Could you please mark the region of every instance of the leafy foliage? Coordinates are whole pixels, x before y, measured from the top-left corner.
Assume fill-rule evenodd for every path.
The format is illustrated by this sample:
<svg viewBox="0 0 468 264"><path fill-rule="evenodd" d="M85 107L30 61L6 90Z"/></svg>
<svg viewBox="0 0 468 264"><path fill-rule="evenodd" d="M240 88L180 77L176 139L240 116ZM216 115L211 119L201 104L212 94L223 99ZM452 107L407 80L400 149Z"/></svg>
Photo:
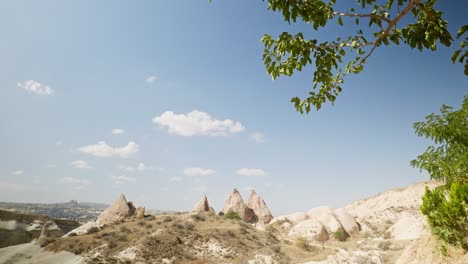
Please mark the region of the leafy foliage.
<svg viewBox="0 0 468 264"><path fill-rule="evenodd" d="M432 191L427 188L423 197L423 203L420 208L422 213L426 215L429 224L433 233L444 241L451 244L462 247L463 249L468 250L468 182L455 182L451 184L449 192L444 188L438 188Z"/></svg>
<svg viewBox="0 0 468 264"><path fill-rule="evenodd" d="M429 146L426 151L411 162L411 165L427 171L432 179L446 182L449 186L454 181L459 181L464 182L468 181L468 96L465 96L460 110L454 111L452 107L444 105L440 109L441 115L432 114L426 117L425 122L415 122L414 127L417 135L428 138L434 141L437 146Z"/></svg>
<svg viewBox="0 0 468 264"><path fill-rule="evenodd" d="M333 234L336 240L343 242L346 241L346 240L349 236L344 229L341 228L339 229L335 232Z"/></svg>
<svg viewBox="0 0 468 264"><path fill-rule="evenodd" d="M294 34L283 32L276 39L266 33L261 40L264 46L263 60L268 73L274 80L282 75L289 76L309 65L314 66L313 83L313 89L305 99L295 97L291 99L299 113L310 112L312 107L319 110L324 103L328 101L333 104L341 91L344 78L350 74L358 74L363 70L367 60L378 46L404 43L421 51L425 49L436 50L438 42L448 47L452 44L453 38L447 28L447 21L442 18L442 12L434 8L437 0L389 0L385 1L369 0L355 0L355 6L343 12L335 10L336 0L325 1L321 0L267 0L269 10L281 13L287 23L301 21L312 25L315 30L323 29L332 22L342 26L350 20L355 23L358 29L354 35L339 37L332 41L320 41L316 39L306 39L301 32ZM459 62L465 63L465 74L468 75L468 51L462 54L460 49L452 57L453 62L458 58ZM468 30L468 26L463 26L460 30L459 37ZM462 49L466 47L468 42L468 38L461 45ZM407 14L412 14L412 18L402 20ZM368 25L363 25L362 19L368 21Z"/></svg>
<svg viewBox="0 0 468 264"><path fill-rule="evenodd" d="M418 135L428 138L434 141L436 145L428 147L426 151L415 160L411 161L411 165L427 171L432 179L438 180L446 183L432 191L427 188L422 198L423 202L420 208L422 213L426 216L430 227L433 233L444 241L451 244L462 247L463 249L468 250L468 96L465 96L462 105L461 109L454 111L452 107L443 105L441 109L441 115L432 114L426 117L425 122L416 122L414 125L415 130Z"/></svg>
<svg viewBox="0 0 468 264"><path fill-rule="evenodd" d="M224 215L226 217L224 218L235 220L240 220L241 218L238 213L233 211L230 211Z"/></svg>

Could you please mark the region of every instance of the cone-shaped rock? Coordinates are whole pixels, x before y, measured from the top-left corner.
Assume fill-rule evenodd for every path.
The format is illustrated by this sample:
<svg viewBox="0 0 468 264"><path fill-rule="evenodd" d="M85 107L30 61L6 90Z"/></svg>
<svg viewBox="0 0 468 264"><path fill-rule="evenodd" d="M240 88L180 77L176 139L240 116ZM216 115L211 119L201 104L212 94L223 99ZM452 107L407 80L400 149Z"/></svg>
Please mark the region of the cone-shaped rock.
<svg viewBox="0 0 468 264"><path fill-rule="evenodd" d="M192 212L206 212L210 211L210 207L206 195L204 195L202 199L198 202L195 205L192 210Z"/></svg>
<svg viewBox="0 0 468 264"><path fill-rule="evenodd" d="M251 208L254 212L258 218L259 222L261 222L265 224L269 223L273 218L273 217L268 207L263 199L257 194L255 190L252 190L252 191L247 203L247 207Z"/></svg>
<svg viewBox="0 0 468 264"><path fill-rule="evenodd" d="M245 221L250 223L254 223L258 221L257 217L252 209L246 206L240 194L237 189L236 190L235 188L226 201L226 202L222 211L225 215L226 214L231 211L234 212L238 213L241 218Z"/></svg>
<svg viewBox="0 0 468 264"><path fill-rule="evenodd" d="M96 221L98 225L113 223L118 222L124 220L132 214L131 210L132 210L129 206L125 197L122 193L121 195L115 203L114 201L114 204L99 215Z"/></svg>

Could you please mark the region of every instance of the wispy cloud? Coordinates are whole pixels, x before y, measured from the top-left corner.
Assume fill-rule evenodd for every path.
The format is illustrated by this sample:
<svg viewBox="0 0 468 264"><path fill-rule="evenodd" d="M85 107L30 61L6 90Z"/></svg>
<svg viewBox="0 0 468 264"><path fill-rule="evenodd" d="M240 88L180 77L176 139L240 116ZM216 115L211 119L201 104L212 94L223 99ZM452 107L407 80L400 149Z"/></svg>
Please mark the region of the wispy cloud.
<svg viewBox="0 0 468 264"><path fill-rule="evenodd" d="M0 190L3 191L10 191L23 192L27 192L31 191L35 189L34 186L30 185L20 184L16 183L12 183L0 182Z"/></svg>
<svg viewBox="0 0 468 264"><path fill-rule="evenodd" d="M133 156L139 149L139 145L132 141L125 146L119 148L115 148L108 145L103 141L96 144L80 147L78 150L83 153L89 154L98 157L106 157L119 156L122 158L127 158Z"/></svg>
<svg viewBox="0 0 468 264"><path fill-rule="evenodd" d="M193 167L191 168L185 168L183 172L184 174L185 175L190 177L197 176L206 176L213 175L217 172L215 170L202 168L197 167Z"/></svg>
<svg viewBox="0 0 468 264"><path fill-rule="evenodd" d="M182 180L182 178L180 177L174 176L170 178L169 177L169 182L181 182Z"/></svg>
<svg viewBox="0 0 468 264"><path fill-rule="evenodd" d="M32 80L28 80L26 81L17 83L17 87L26 91L30 93L33 93L39 95L52 95L54 92L52 88L50 86L42 84L36 81Z"/></svg>
<svg viewBox="0 0 468 264"><path fill-rule="evenodd" d="M155 169L151 166L146 165L143 163L139 163L138 165L134 166L121 166L120 168L127 171L131 172L138 171L149 171Z"/></svg>
<svg viewBox="0 0 468 264"><path fill-rule="evenodd" d="M255 132L251 134L251 139L256 142L259 143L263 143L265 141L265 137L264 134L257 132Z"/></svg>
<svg viewBox="0 0 468 264"><path fill-rule="evenodd" d="M14 175L21 175L25 172L22 170L14 170L16 171L12 171L11 174Z"/></svg>
<svg viewBox="0 0 468 264"><path fill-rule="evenodd" d="M145 81L148 83L153 83L158 79L157 76L153 75L149 76L148 76Z"/></svg>
<svg viewBox="0 0 468 264"><path fill-rule="evenodd" d="M93 167L89 165L86 161L82 160L75 160L70 163L71 166L78 169L90 169Z"/></svg>
<svg viewBox="0 0 468 264"><path fill-rule="evenodd" d="M117 135L124 134L125 132L125 130L119 128L115 128L111 130L112 134Z"/></svg>
<svg viewBox="0 0 468 264"><path fill-rule="evenodd" d="M128 183L132 183L136 182L136 178L123 175L119 176L113 176L112 178L115 184L120 185Z"/></svg>
<svg viewBox="0 0 468 264"><path fill-rule="evenodd" d="M59 181L64 184L71 185L75 186L75 189L82 189L89 185L89 181L86 179L82 179L70 177L64 177L59 180Z"/></svg>
<svg viewBox="0 0 468 264"><path fill-rule="evenodd" d="M238 133L244 131L245 127L239 122L234 121L230 119L220 120L215 119L207 113L196 110L194 110L186 114L177 114L171 111L166 111L161 115L153 118L152 122L159 125L164 128L171 134L182 136L193 136L197 135L212 136L226 136L230 134Z"/></svg>
<svg viewBox="0 0 468 264"><path fill-rule="evenodd" d="M261 169L253 168L241 168L236 171L236 174L243 176L254 176L258 177L267 176L268 174L267 172Z"/></svg>

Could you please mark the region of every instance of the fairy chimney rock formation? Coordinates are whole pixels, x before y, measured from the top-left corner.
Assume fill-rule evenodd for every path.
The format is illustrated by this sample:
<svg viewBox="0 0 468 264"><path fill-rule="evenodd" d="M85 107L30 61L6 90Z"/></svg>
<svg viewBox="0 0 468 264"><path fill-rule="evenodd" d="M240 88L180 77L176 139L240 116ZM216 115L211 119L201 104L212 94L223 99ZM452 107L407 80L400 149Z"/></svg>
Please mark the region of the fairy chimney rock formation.
<svg viewBox="0 0 468 264"><path fill-rule="evenodd" d="M118 222L124 220L128 217L131 216L133 208L130 208L129 204L123 194L121 194L117 201L115 201L113 205L108 208L103 212L99 215L96 221L98 225L108 224Z"/></svg>
<svg viewBox="0 0 468 264"><path fill-rule="evenodd" d="M226 202L222 211L225 215L226 214L231 211L234 212L238 213L241 218L245 221L250 223L254 223L258 221L257 217L252 209L246 206L238 190L234 189L226 201Z"/></svg>
<svg viewBox="0 0 468 264"><path fill-rule="evenodd" d="M210 207L206 195L204 195L202 199L198 202L195 205L192 210L192 212L208 212L210 211Z"/></svg>
<svg viewBox="0 0 468 264"><path fill-rule="evenodd" d="M249 198L247 203L247 207L251 208L254 212L258 218L258 220L264 224L266 224L270 222L273 218L273 217L268 207L263 199L257 194L255 190L252 190Z"/></svg>

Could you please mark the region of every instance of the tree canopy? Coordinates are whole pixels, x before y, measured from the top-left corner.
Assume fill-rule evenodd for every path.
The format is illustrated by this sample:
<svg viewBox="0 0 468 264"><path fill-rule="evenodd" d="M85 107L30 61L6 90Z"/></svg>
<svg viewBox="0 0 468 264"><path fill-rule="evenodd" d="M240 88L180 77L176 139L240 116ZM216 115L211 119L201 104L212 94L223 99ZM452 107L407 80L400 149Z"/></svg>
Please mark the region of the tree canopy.
<svg viewBox="0 0 468 264"><path fill-rule="evenodd" d="M280 12L287 23L302 21L310 25L316 30L328 27L332 22L342 26L346 23L355 23L358 29L354 34L339 37L332 41L321 41L317 39L308 39L300 32L294 34L287 32L282 32L276 39L266 33L261 40L264 46L263 60L268 73L274 80L282 75L289 76L309 65L314 66L313 81L313 88L306 99L295 97L291 100L299 113L310 112L311 108L320 109L322 105L328 101L333 104L342 90L345 77L350 74L357 74L363 70L366 63L374 51L381 46L397 45L404 44L419 50L436 50L439 44L451 46L455 37L447 29L448 23L443 17L443 12L434 8L438 0L365 0L347 1L353 6L346 10L336 10L336 0L267 0L269 10ZM464 63L464 73L468 76L468 36L460 44L460 48L452 55L452 62ZM461 38L468 30L468 24L460 28L456 37Z"/></svg>
<svg viewBox="0 0 468 264"><path fill-rule="evenodd" d="M465 96L460 110L455 110L451 107L445 105L441 106L441 115L432 114L426 117L426 120L422 122L416 122L414 125L415 130L418 135L433 140L435 144L434 146L429 146L426 151L411 162L411 165L427 171L432 179L440 181L444 184L433 190L426 189L421 207L421 211L426 217L433 233L444 241L463 248L468 251L468 96Z"/></svg>

